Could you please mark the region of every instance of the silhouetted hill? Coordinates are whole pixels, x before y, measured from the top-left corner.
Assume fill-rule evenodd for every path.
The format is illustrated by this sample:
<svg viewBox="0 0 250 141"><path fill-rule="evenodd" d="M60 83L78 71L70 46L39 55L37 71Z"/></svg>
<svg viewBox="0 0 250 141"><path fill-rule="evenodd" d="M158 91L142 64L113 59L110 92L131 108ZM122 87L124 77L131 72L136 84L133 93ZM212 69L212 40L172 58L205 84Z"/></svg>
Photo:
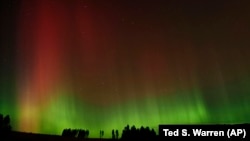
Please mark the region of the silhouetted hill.
<svg viewBox="0 0 250 141"><path fill-rule="evenodd" d="M8 141L12 140L15 141L19 140L30 141L104 141L113 140L111 139L104 139L94 138L80 139L72 137L64 137L59 135L55 135L39 134L31 133L19 132L13 131L9 133L4 135L1 135L1 141Z"/></svg>

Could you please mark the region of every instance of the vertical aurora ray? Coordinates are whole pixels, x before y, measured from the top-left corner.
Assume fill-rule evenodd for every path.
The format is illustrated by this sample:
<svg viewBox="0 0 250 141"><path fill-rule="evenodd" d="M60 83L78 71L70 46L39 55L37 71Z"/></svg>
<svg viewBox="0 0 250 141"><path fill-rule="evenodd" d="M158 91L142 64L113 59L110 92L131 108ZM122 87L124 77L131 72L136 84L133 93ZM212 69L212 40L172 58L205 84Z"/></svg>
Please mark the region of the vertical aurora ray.
<svg viewBox="0 0 250 141"><path fill-rule="evenodd" d="M63 17L57 16L64 10L59 6L51 1L35 1L33 3L34 9L30 11L23 11L23 18L27 18L28 21L21 21L21 30L25 31L20 36L20 42L19 46L20 50L20 68L19 89L20 93L19 97L20 103L20 123L19 128L25 131L39 132L40 130L41 123L39 122L42 114L43 108L51 98L57 97L53 93L57 89L60 78L61 63L62 59L61 55L61 51L63 51L63 44L59 40L64 37L61 34L61 30L64 25L59 23L63 21ZM23 10L30 9L29 2L24 2ZM22 60L24 56L26 60Z"/></svg>
<svg viewBox="0 0 250 141"><path fill-rule="evenodd" d="M250 75L249 40L249 22L246 17L250 17L242 11L249 8L241 6L241 11L236 10L232 13L232 6L229 2L219 8L215 6L213 11L209 11L206 4L200 4L205 8L200 9L194 4L187 5L168 2L150 3L139 3L115 2L111 3L102 1L97 2L80 0L69 1L65 0L22 0L19 6L17 32L10 32L17 36L11 45L8 40L0 46L10 45L12 49L1 51L0 90L1 95L0 111L5 114L9 111L14 117L14 129L20 131L54 134L60 134L64 128L81 128L90 130L90 137L99 137L99 130L105 130L105 137L111 137L111 129L117 129L121 132L125 125L147 126L157 129L158 124L235 123L249 122L250 116L249 111ZM15 105L9 105L9 101L15 101ZM2 40L12 37L8 34Z"/></svg>

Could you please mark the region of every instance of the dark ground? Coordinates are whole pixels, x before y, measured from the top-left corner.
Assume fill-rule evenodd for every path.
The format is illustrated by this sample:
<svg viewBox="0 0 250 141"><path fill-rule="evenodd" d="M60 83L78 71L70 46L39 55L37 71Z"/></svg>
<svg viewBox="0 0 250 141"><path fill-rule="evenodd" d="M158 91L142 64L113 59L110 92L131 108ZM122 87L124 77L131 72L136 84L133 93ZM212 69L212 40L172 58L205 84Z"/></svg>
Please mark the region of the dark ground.
<svg viewBox="0 0 250 141"><path fill-rule="evenodd" d="M19 140L24 141L110 141L113 139L107 139L93 138L81 139L69 137L63 137L59 135L54 135L38 134L31 133L17 132L13 131L13 132L6 134L0 136L2 136L0 140L3 141L15 141Z"/></svg>

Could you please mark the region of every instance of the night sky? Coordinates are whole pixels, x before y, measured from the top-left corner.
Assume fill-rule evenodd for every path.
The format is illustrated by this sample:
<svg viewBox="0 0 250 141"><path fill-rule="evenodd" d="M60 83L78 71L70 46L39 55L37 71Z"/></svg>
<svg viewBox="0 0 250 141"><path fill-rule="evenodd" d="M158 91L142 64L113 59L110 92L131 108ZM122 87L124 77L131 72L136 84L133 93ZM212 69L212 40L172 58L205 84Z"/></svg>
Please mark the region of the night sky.
<svg viewBox="0 0 250 141"><path fill-rule="evenodd" d="M119 129L120 133L127 124L139 127L142 125L157 129L158 124L182 124L243 123L250 122L250 4L237 1L194 0L186 1L171 1L107 0L1 0L0 75L0 113L10 115L12 124L14 130L37 133L60 134L64 128L81 128L90 130L90 137L98 137L100 129L105 131L104 137L111 136L111 129Z"/></svg>

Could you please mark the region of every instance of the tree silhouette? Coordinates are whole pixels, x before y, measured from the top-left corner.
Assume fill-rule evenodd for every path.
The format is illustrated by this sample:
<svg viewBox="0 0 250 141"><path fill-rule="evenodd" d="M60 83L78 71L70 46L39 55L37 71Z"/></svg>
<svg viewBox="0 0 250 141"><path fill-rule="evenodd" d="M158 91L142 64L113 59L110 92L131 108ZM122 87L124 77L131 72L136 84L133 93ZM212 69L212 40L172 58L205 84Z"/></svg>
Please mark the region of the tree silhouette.
<svg viewBox="0 0 250 141"><path fill-rule="evenodd" d="M70 129L64 129L62 133L62 136L67 137L82 138L88 138L89 134L89 130L77 129L72 129L68 128Z"/></svg>
<svg viewBox="0 0 250 141"><path fill-rule="evenodd" d="M115 138L118 139L119 135L119 133L117 129L115 132Z"/></svg>
<svg viewBox="0 0 250 141"><path fill-rule="evenodd" d="M85 138L88 138L89 134L89 130L86 130L85 133Z"/></svg>
<svg viewBox="0 0 250 141"><path fill-rule="evenodd" d="M137 128L133 125L130 130L128 124L124 129L122 133L121 141L122 140L151 140L149 141L154 140L156 140L157 137L155 132L154 129L149 130L151 129L148 127L144 128L142 125L141 128Z"/></svg>
<svg viewBox="0 0 250 141"><path fill-rule="evenodd" d="M85 138L86 134L85 130L80 129L78 133L78 136L76 137L81 138Z"/></svg>
<svg viewBox="0 0 250 141"><path fill-rule="evenodd" d="M115 130L113 128L112 133L112 139L115 139Z"/></svg>
<svg viewBox="0 0 250 141"><path fill-rule="evenodd" d="M104 134L104 131L102 130L100 130L100 138L103 138Z"/></svg>
<svg viewBox="0 0 250 141"><path fill-rule="evenodd" d="M10 120L11 122L10 118L10 117L11 116L7 115L4 117L1 113L0 115L0 133L1 135L5 135L5 134L10 132L11 130Z"/></svg>

